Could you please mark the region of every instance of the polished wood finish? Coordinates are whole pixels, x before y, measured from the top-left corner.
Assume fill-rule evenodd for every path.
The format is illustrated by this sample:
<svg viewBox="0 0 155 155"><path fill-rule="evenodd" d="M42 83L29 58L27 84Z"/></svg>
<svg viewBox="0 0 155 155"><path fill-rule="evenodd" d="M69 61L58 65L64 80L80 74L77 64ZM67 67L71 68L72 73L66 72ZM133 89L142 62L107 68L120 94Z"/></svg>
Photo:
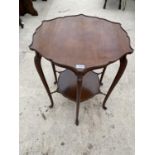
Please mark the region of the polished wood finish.
<svg viewBox="0 0 155 155"><path fill-rule="evenodd" d="M115 77L113 82L108 91L103 102L103 108L106 109L105 104L111 93L121 77L126 67L127 63L126 55L131 54L133 50L130 45L130 40L126 32L119 23L112 22L104 19L82 15L78 15L74 16L61 17L50 20L43 21L41 25L36 30L33 36L33 40L30 46L30 49L36 51L35 62L36 68L45 87L49 97L51 101L51 108L53 105L53 100L51 96L52 93L57 92L61 93L66 97L76 102L76 115L75 124L78 125L79 123L78 117L79 115L80 102L84 101L92 97L97 94L102 93L99 88L102 83L102 81L105 72L108 65L118 60L120 61L120 66L118 72ZM49 89L48 85L45 79L40 63L41 57L43 57L50 61L53 69L55 78L55 82L58 86L57 90L51 93ZM68 69L60 73L58 80L57 79L56 70L55 65ZM92 70L102 68L103 70L100 79L96 73L92 72Z"/></svg>
<svg viewBox="0 0 155 155"><path fill-rule="evenodd" d="M77 83L77 77L73 72L69 70L64 70L60 75L58 81L58 92L62 94L66 97L74 101L76 101ZM98 75L95 73L91 71L87 73L82 77L83 84L82 85L82 93L80 98L80 102L87 100L100 92L99 87L100 87Z"/></svg>
<svg viewBox="0 0 155 155"><path fill-rule="evenodd" d="M115 23L104 19L94 17L90 17L83 15L78 15L76 16L62 17L50 20L43 21L40 27L38 27L33 37L33 42L30 47L31 49L36 51L40 53L41 55L49 60L51 60L56 64L63 67L69 68L75 72L79 71L75 68L76 64L84 64L86 68L80 71L84 73L90 70L100 68L113 62L114 62L124 55L132 53L132 48L130 47L129 38L126 32L124 31L119 23Z"/></svg>

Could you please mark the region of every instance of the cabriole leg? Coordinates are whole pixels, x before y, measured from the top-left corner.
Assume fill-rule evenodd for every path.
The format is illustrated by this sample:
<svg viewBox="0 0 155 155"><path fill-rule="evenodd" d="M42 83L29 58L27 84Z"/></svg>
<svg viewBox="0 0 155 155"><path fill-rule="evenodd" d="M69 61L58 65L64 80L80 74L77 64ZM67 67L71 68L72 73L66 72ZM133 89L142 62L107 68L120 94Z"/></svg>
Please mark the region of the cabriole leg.
<svg viewBox="0 0 155 155"><path fill-rule="evenodd" d="M50 93L50 90L47 83L42 69L41 64L41 57L36 51L36 55L34 59L36 69L38 73L45 88L50 99L51 103L50 108L54 107L53 106L53 101L52 97Z"/></svg>
<svg viewBox="0 0 155 155"><path fill-rule="evenodd" d="M103 108L104 109L106 110L107 109L105 105L106 102L109 96L116 85L120 79L123 74L125 69L127 65L127 61L126 56L122 57L120 60L120 64L119 69L110 87L106 96L105 97L104 101L103 102L103 106L102 104Z"/></svg>

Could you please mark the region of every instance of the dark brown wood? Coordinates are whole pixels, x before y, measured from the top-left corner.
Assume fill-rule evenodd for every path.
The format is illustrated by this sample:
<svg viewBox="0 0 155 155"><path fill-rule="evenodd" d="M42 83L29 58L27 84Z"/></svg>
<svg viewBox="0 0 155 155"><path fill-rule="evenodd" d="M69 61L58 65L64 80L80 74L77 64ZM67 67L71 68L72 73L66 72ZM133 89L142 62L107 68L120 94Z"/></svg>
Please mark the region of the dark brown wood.
<svg viewBox="0 0 155 155"><path fill-rule="evenodd" d="M19 12L20 16L22 16L26 14L27 13L31 14L33 16L38 16L38 13L33 6L32 0L19 0Z"/></svg>
<svg viewBox="0 0 155 155"><path fill-rule="evenodd" d="M77 16L62 17L51 20L43 21L40 27L38 27L33 37L33 41L30 47L30 49L38 52L44 57L52 61L59 66L64 67L70 69L75 72L79 71L75 68L76 64L84 64L85 68L80 71L84 73L90 70L100 68L118 60L118 59L124 55L132 53L133 49L130 47L130 43L129 38L126 32L124 31L119 23L115 23L107 20L94 17L91 17L83 15L75 15Z"/></svg>
<svg viewBox="0 0 155 155"><path fill-rule="evenodd" d="M51 102L51 105L48 107L52 108L53 106L53 100L51 95L50 90L45 78L44 74L42 70L41 63L41 57L37 52L36 55L34 59L35 64L36 68L37 71L39 75L46 90L48 95Z"/></svg>
<svg viewBox="0 0 155 155"><path fill-rule="evenodd" d="M53 106L53 100L50 94L49 88L45 79L43 72L41 68L40 60L42 56L51 62L54 71L55 81L58 85L56 92L60 93L66 97L76 102L76 115L75 124L78 125L79 123L78 116L79 114L80 102L84 101L92 97L97 94L103 94L99 88L107 66L112 63L118 60L120 61L120 66L118 72L107 93L103 102L103 108L106 109L105 104L112 91L118 82L122 75L126 67L127 63L126 55L131 54L133 50L130 45L130 40L126 32L119 23L112 22L104 19L82 15L77 15L75 16L60 17L51 20L43 21L41 25L36 30L33 36L33 40L30 46L30 49L36 52L35 62L37 70L45 87L51 101L51 106ZM68 69L60 73L58 80L56 74L55 65ZM97 74L91 71L98 68L103 68L100 80Z"/></svg>
<svg viewBox="0 0 155 155"><path fill-rule="evenodd" d="M76 97L77 91L77 75L75 75L72 71L68 70L66 70L61 73L58 79L58 92L62 94L66 97L70 99L71 100L76 101L77 95ZM82 91L80 99L80 102L82 102L91 98L95 95L99 93L100 92L99 87L100 87L98 75L95 73L91 71L87 73L83 76L83 78Z"/></svg>
<svg viewBox="0 0 155 155"><path fill-rule="evenodd" d="M125 70L125 69L127 65L127 60L125 55L124 57L120 58L120 66L118 71L114 79L114 80L111 85L106 96L105 97L104 101L103 102L103 109L105 109L106 111L107 107L105 105L107 100L111 93L114 88L120 79Z"/></svg>

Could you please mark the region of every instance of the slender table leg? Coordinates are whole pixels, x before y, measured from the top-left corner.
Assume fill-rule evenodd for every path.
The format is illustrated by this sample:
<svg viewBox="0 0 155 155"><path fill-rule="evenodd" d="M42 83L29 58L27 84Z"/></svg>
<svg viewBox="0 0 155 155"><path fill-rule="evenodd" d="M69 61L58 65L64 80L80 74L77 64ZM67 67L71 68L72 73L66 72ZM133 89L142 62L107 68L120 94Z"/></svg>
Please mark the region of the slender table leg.
<svg viewBox="0 0 155 155"><path fill-rule="evenodd" d="M106 108L105 104L109 96L116 85L120 79L123 73L124 72L127 65L127 61L126 56L122 57L120 60L120 64L119 69L115 77L115 78L112 83L110 87L106 96L105 97L104 101L103 102L103 106L102 104L103 109L105 109L106 111L107 107Z"/></svg>
<svg viewBox="0 0 155 155"><path fill-rule="evenodd" d="M105 2L103 7L105 10L106 6L107 0L105 0Z"/></svg>
<svg viewBox="0 0 155 155"><path fill-rule="evenodd" d="M52 66L55 79L54 85L55 84L57 84L58 83L57 78L55 66L53 62L51 62L51 64Z"/></svg>
<svg viewBox="0 0 155 155"><path fill-rule="evenodd" d="M81 96L82 84L82 76L78 76L77 79L77 85L76 98L76 105L77 103L76 108L76 117L75 124L78 125L79 125L78 115L79 115L80 101Z"/></svg>
<svg viewBox="0 0 155 155"><path fill-rule="evenodd" d="M100 78L100 85L103 85L102 80L104 76L106 69L106 67L104 67Z"/></svg>
<svg viewBox="0 0 155 155"><path fill-rule="evenodd" d="M42 69L41 64L41 57L36 51L36 55L34 59L35 65L36 68L39 75L46 90L51 102L50 108L54 107L53 106L53 100L51 95L50 90L47 83Z"/></svg>
<svg viewBox="0 0 155 155"><path fill-rule="evenodd" d="M119 3L119 8L117 9L121 9L122 1L123 0L120 0Z"/></svg>

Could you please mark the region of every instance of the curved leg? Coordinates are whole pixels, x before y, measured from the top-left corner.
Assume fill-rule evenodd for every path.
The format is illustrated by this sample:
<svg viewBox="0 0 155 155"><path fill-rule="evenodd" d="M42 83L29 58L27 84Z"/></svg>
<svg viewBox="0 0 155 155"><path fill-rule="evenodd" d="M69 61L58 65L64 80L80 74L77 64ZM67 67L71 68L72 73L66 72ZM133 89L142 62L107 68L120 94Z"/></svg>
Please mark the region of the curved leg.
<svg viewBox="0 0 155 155"><path fill-rule="evenodd" d="M52 66L55 79L54 85L55 84L57 84L58 83L57 78L55 66L53 62L51 62L51 64Z"/></svg>
<svg viewBox="0 0 155 155"><path fill-rule="evenodd" d="M105 2L103 7L105 10L106 6L107 0L105 0Z"/></svg>
<svg viewBox="0 0 155 155"><path fill-rule="evenodd" d="M119 3L119 8L117 9L121 9L122 1L123 0L120 0Z"/></svg>
<svg viewBox="0 0 155 155"><path fill-rule="evenodd" d="M37 52L36 55L34 59L35 65L36 68L39 75L46 90L51 102L50 108L54 107L53 106L53 100L51 95L50 90L47 83L42 69L41 64L41 57Z"/></svg>
<svg viewBox="0 0 155 155"><path fill-rule="evenodd" d="M104 76L106 69L106 67L104 67L100 78L100 85L103 85L102 80Z"/></svg>
<svg viewBox="0 0 155 155"><path fill-rule="evenodd" d="M81 92L82 88L81 90L82 86L82 76L78 76L77 79L77 85L76 98L76 105L77 103L76 108L76 117L75 124L78 125L79 125L78 114L79 116L80 99L81 95Z"/></svg>
<svg viewBox="0 0 155 155"><path fill-rule="evenodd" d="M103 102L103 106L102 104L103 108L104 109L106 110L107 108L106 109L105 104L109 96L116 85L120 79L127 65L127 61L126 56L125 56L121 58L120 61L120 66L118 71L115 77L115 78L112 83L105 98Z"/></svg>

